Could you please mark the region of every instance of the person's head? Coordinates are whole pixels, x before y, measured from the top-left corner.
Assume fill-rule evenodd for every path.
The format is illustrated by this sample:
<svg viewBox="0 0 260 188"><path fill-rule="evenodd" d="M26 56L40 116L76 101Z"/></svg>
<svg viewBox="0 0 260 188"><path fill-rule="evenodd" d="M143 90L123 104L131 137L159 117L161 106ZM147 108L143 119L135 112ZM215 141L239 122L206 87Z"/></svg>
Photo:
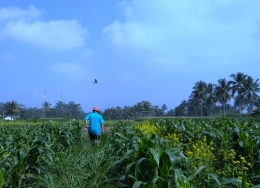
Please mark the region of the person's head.
<svg viewBox="0 0 260 188"><path fill-rule="evenodd" d="M93 112L99 112L100 111L98 107L94 107L92 111Z"/></svg>

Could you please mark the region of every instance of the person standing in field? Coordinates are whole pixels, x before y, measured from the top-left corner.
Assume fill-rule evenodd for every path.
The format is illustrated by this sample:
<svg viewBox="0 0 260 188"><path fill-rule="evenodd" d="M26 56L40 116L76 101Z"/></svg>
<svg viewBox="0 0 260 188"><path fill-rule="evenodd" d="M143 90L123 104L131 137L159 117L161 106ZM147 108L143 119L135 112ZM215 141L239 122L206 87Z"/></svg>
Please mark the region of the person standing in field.
<svg viewBox="0 0 260 188"><path fill-rule="evenodd" d="M103 117L97 112L101 112L100 111L98 107L94 107L91 114L90 112L85 118L85 124L89 134L92 145L93 145L100 139L101 133L104 133L104 122Z"/></svg>

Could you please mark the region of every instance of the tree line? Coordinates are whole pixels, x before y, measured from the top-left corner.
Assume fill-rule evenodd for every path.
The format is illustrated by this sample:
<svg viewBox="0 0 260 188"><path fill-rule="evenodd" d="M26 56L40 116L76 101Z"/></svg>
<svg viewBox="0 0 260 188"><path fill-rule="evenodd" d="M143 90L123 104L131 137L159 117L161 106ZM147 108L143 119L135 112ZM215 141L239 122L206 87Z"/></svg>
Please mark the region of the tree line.
<svg viewBox="0 0 260 188"><path fill-rule="evenodd" d="M217 84L209 83L202 81L195 82L188 100L183 100L178 106L173 109L168 110L166 103L161 106L151 104L149 101L144 100L132 106L116 107L108 108L101 112L105 119L135 119L139 117L150 116L214 116L225 116L228 114L234 114L240 116L242 112L246 112L248 114L260 114L260 97L256 94L260 92L259 79L254 80L252 77L241 72L230 75L231 80L227 80L224 78L218 80ZM46 101L42 104L42 108L26 108L25 105L19 104L15 101L11 101L4 103L0 103L0 111L3 112L3 116L8 115L20 119L45 118L78 118L82 119L86 114L82 109L81 105L71 101L67 104L59 100L52 108L50 103Z"/></svg>
<svg viewBox="0 0 260 188"><path fill-rule="evenodd" d="M259 83L258 84L259 79L254 80L252 77L241 72L237 72L239 73L229 75L231 79L229 81L224 78L218 80L217 84L209 83L202 81L196 82L193 88L188 100L183 100L174 110L174 115L181 116L204 116L219 115L226 116L227 113L239 114L240 117L242 112L245 112L249 114L254 114L259 112L259 109L255 110L255 108L260 108L260 97L256 94L260 92ZM233 106L231 103L232 100Z"/></svg>
<svg viewBox="0 0 260 188"><path fill-rule="evenodd" d="M254 80L252 77L241 72L230 75L231 80L227 80L224 78L218 80L217 84L212 83L208 83L201 81L196 82L193 88L188 100L184 100L176 107L167 111L166 103L160 107L156 105L152 105L149 101L144 101L140 102L135 105L131 106L125 106L124 108L118 107L106 109L103 114L106 118L111 119L128 119L135 118L143 116L194 116L198 117L209 116L225 116L228 114L232 115L241 116L242 112L246 113L250 115L253 114L253 115L260 114L260 97L256 94L260 92L259 82L258 84L259 79Z"/></svg>
<svg viewBox="0 0 260 188"><path fill-rule="evenodd" d="M150 116L163 116L167 115L167 108L166 104L164 104L160 107L157 105L153 105L148 101L142 100L144 101L139 102L136 104L132 106L126 106L122 108L118 106L116 107L105 109L102 114L103 114L104 118L109 119L135 119L139 117Z"/></svg>
<svg viewBox="0 0 260 188"><path fill-rule="evenodd" d="M50 103L45 101L42 105L42 108L32 107L27 108L25 105L21 104L14 100L9 102L4 103L0 103L0 112L2 112L1 116L3 120L5 116L10 116L12 120L13 119L29 119L60 118L70 118L77 119L85 117L85 113L82 108L81 105L71 101L67 103L60 101L58 101L52 108Z"/></svg>

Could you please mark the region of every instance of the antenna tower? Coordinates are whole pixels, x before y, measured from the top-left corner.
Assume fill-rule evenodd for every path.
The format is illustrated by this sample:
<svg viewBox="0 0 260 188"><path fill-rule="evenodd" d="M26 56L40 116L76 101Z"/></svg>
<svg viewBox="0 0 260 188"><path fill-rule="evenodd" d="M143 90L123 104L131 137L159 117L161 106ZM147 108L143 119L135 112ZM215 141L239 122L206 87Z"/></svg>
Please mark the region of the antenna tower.
<svg viewBox="0 0 260 188"><path fill-rule="evenodd" d="M44 102L46 102L46 92L44 90Z"/></svg>

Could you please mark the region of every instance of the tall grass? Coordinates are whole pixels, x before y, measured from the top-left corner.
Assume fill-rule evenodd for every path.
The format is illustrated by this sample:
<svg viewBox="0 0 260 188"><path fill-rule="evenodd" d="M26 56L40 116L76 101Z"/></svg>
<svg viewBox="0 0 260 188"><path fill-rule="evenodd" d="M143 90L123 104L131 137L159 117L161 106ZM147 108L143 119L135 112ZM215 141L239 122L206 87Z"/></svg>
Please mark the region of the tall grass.
<svg viewBox="0 0 260 188"><path fill-rule="evenodd" d="M40 178L40 184L42 187L51 188L63 187L66 188L82 188L89 187L93 188L97 187L108 188L114 187L113 183L114 179L106 176L109 174L109 167L113 160L113 153L110 145L107 141L111 135L110 134L102 135L100 143L94 147L90 144L90 140L87 134L83 132L81 140L78 144L70 147L69 149L59 153L55 158L54 164L52 167L51 171L44 176Z"/></svg>

